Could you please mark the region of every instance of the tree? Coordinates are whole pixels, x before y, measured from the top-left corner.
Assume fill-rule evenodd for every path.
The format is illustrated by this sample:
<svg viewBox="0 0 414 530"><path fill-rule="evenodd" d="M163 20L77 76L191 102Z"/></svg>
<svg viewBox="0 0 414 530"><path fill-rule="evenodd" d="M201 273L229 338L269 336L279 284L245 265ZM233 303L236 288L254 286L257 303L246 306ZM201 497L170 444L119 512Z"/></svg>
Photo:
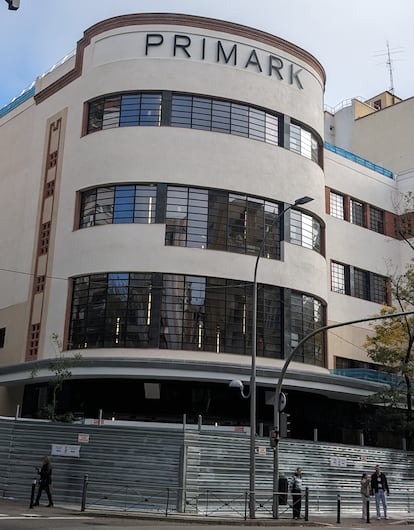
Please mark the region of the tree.
<svg viewBox="0 0 414 530"><path fill-rule="evenodd" d="M65 381L69 379L72 375L71 369L82 362L82 355L79 353L74 353L69 357L63 355L62 350L62 344L57 334L52 334L51 341L55 350L55 357L51 359L47 366L48 370L53 374L49 381L49 385L52 390L52 398L47 407L47 415L50 420L55 421L63 420L66 421L71 421L73 418L73 414L67 413L61 417L56 414L58 401L57 398L59 393L62 389ZM32 370L32 377L35 377L38 371L38 367Z"/></svg>
<svg viewBox="0 0 414 530"><path fill-rule="evenodd" d="M381 401L386 407L383 412L391 429L403 433L408 443L414 440L414 429L412 395L413 391L412 385L414 374L414 315L405 315L400 317L381 320L379 324L372 324L373 334L368 336L364 345L370 358L381 366L383 370L393 375L390 379L390 387L372 397L377 401ZM407 311L414 308L414 261L407 266L405 273L391 280L393 299L398 307L382 307L381 314L391 314L397 311Z"/></svg>
<svg viewBox="0 0 414 530"><path fill-rule="evenodd" d="M394 206L397 214L396 221L396 231L403 240L414 250L414 243L411 241L414 236L414 192L405 192L407 193L399 194L394 200Z"/></svg>

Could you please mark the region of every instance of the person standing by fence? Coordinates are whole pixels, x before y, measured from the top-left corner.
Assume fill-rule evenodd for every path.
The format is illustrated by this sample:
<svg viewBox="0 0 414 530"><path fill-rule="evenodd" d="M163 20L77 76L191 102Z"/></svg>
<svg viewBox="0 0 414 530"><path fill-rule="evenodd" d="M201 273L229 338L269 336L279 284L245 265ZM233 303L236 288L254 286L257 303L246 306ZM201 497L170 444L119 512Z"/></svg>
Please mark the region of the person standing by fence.
<svg viewBox="0 0 414 530"><path fill-rule="evenodd" d="M43 489L46 493L49 501L48 507L53 507L53 502L51 493L50 488L52 481L52 468L47 455L43 459L41 468L37 468L38 474L40 475L38 492L37 495L36 500L33 506L39 506L40 499Z"/></svg>
<svg viewBox="0 0 414 530"><path fill-rule="evenodd" d="M375 465L375 473L371 477L371 485L372 491L375 496L376 508L377 520L381 519L380 504L381 502L383 509L385 519L388 519L387 512L387 504L385 494L389 495L389 489L387 479L385 475L381 470L379 465Z"/></svg>
<svg viewBox="0 0 414 530"><path fill-rule="evenodd" d="M290 489L292 495L292 499L293 519L297 520L300 519L301 503L302 481L302 470L299 466L295 472L291 480Z"/></svg>
<svg viewBox="0 0 414 530"><path fill-rule="evenodd" d="M371 483L369 475L367 473L363 473L361 479L361 485L360 489L362 504L362 519L365 520L367 519L367 508L370 495L371 487Z"/></svg>

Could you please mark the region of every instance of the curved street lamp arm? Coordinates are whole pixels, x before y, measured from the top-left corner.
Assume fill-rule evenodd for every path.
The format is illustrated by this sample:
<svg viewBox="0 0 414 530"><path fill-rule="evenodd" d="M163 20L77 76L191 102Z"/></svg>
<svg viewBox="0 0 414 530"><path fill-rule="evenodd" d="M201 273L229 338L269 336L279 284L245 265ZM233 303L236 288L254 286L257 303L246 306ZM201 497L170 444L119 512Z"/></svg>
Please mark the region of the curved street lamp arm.
<svg viewBox="0 0 414 530"><path fill-rule="evenodd" d="M392 318L414 314L414 310L407 311L392 313L385 315L372 316L334 324L326 325L314 330L305 336L291 351L287 357L280 373L276 389L276 398L280 393L284 377L288 367L293 357L304 343L317 334L327 330L363 322Z"/></svg>
<svg viewBox="0 0 414 530"><path fill-rule="evenodd" d="M319 333L332 329L363 322L410 315L414 314L414 310L392 313L391 314L367 317L334 324L326 325L314 330L305 336L289 353L281 370L276 387L274 406L274 428L279 439L280 423L280 418L279 409L281 390L284 377L288 367L294 356L302 345L308 340ZM273 466L273 518L278 519L279 515L279 448L277 439L274 449Z"/></svg>

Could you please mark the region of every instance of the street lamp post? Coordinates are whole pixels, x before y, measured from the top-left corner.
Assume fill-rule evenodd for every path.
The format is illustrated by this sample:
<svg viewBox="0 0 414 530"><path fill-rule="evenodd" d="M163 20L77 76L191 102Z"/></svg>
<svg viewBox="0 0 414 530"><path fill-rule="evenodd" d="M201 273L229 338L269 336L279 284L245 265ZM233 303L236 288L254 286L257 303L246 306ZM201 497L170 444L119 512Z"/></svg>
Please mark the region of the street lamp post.
<svg viewBox="0 0 414 530"><path fill-rule="evenodd" d="M278 519L279 495L279 489L278 485L279 479L279 447L278 443L280 438L280 403L283 380L289 365L294 356L307 341L314 336L320 333L331 329L364 322L389 318L393 318L407 315L414 314L414 310L410 311L394 313L384 315L374 316L323 326L314 330L305 336L289 353L281 370L276 387L274 406L274 429L276 433L276 437L274 450L273 473L273 518Z"/></svg>
<svg viewBox="0 0 414 530"><path fill-rule="evenodd" d="M271 231L276 222L283 217L286 212L294 206L306 204L314 199L310 197L306 196L294 200L294 203L284 208L273 220L267 232L265 233L256 258L253 283L252 334L252 340L251 371L249 397L250 395L250 460L249 483L249 514L250 518L255 518L255 477L256 473L255 456L256 415L256 366L257 344L257 273L259 260L263 251L267 236Z"/></svg>

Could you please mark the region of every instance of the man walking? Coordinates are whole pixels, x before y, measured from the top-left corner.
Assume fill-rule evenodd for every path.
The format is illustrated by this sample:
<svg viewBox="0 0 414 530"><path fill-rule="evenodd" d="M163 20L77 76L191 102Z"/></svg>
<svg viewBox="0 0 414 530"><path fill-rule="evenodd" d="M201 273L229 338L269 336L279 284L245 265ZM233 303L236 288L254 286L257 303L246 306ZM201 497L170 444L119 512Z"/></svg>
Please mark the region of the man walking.
<svg viewBox="0 0 414 530"><path fill-rule="evenodd" d="M376 464L375 469L375 473L371 477L371 485L372 491L375 496L376 509L377 519L381 519L380 502L381 502L383 509L385 519L388 519L387 512L387 504L385 494L389 495L389 489L387 479L384 473L380 471L380 466Z"/></svg>

